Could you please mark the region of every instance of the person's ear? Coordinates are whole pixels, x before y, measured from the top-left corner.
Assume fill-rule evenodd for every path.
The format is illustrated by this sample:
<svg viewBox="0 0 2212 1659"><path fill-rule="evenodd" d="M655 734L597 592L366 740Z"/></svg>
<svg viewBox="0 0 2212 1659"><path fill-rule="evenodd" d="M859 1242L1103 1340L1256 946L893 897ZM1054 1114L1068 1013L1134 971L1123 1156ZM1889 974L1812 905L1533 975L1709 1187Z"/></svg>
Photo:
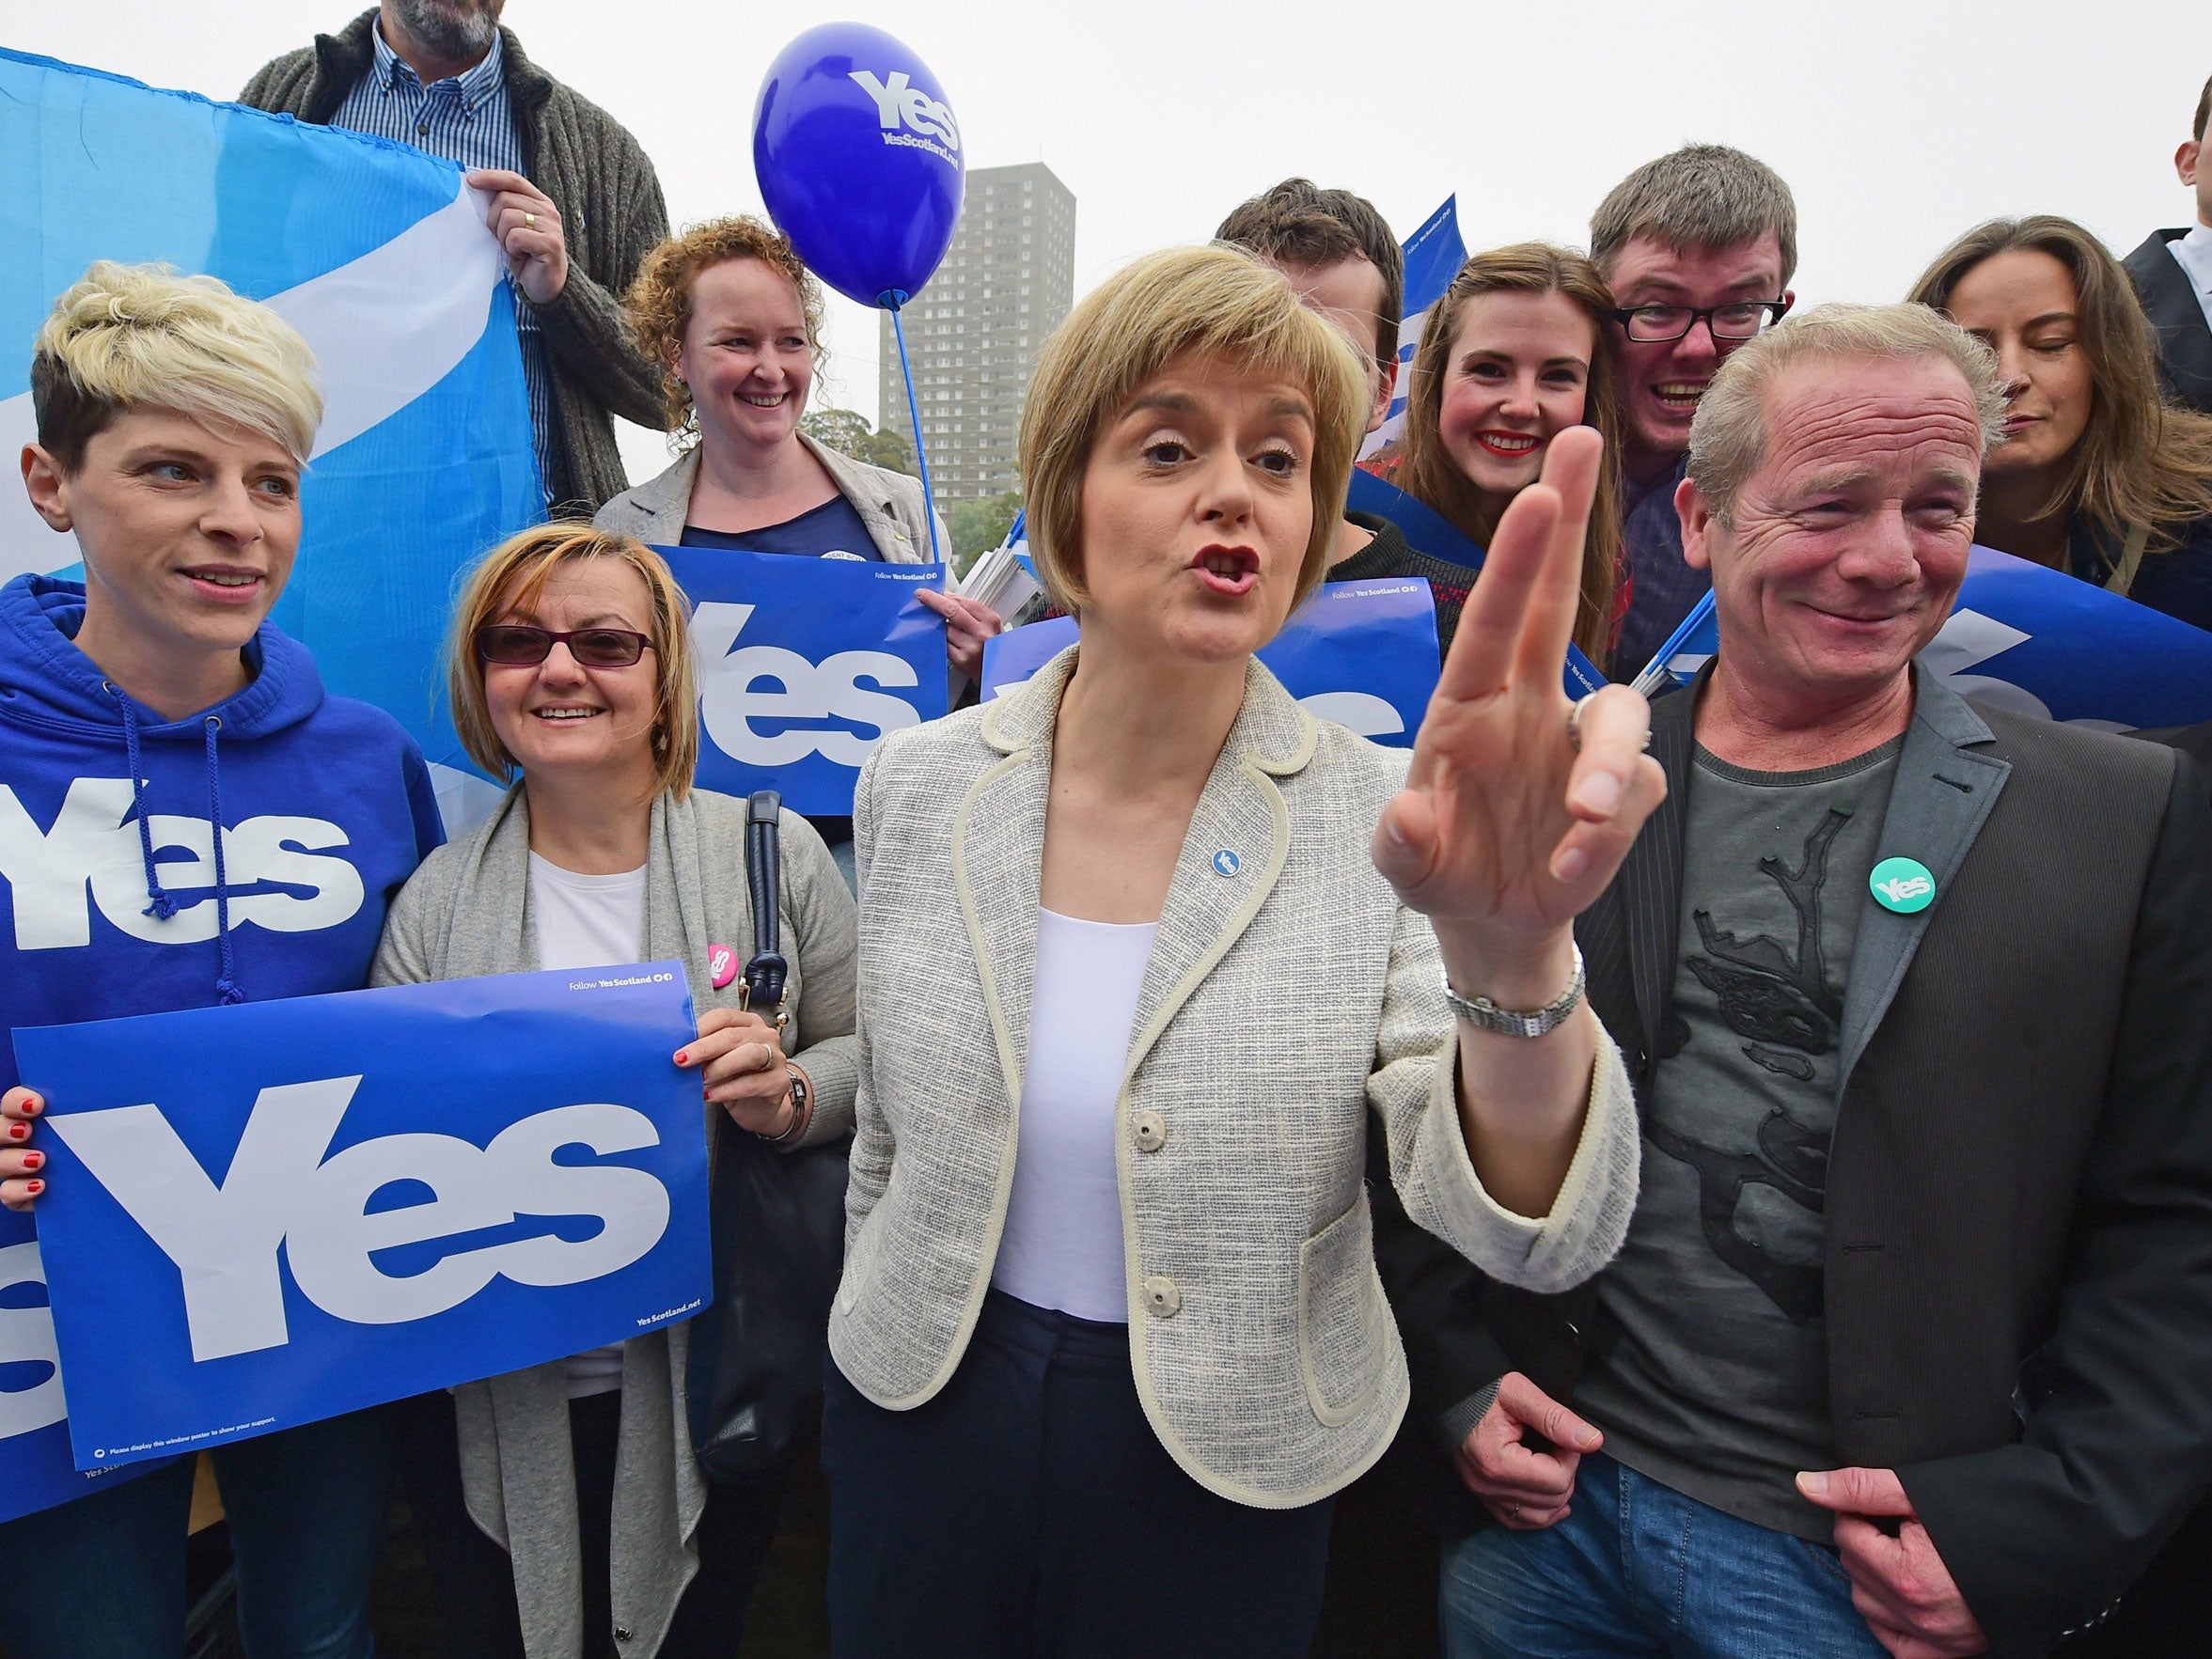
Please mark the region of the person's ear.
<svg viewBox="0 0 2212 1659"><path fill-rule="evenodd" d="M1387 365L1378 362L1377 390L1365 430L1371 434L1377 430L1386 420L1394 399L1400 366L1394 356Z"/></svg>
<svg viewBox="0 0 2212 1659"><path fill-rule="evenodd" d="M2174 164L2179 182L2187 187L2194 188L2197 181L2197 172L2203 149L2203 143L2195 138L2179 145L2174 156Z"/></svg>
<svg viewBox="0 0 2212 1659"><path fill-rule="evenodd" d="M24 446L20 461L26 492L34 509L50 528L58 533L68 533L74 525L68 503L68 485L62 471L51 455L38 444Z"/></svg>
<svg viewBox="0 0 2212 1659"><path fill-rule="evenodd" d="M1681 526L1685 563L1693 569L1707 570L1711 565L1710 540L1716 521L1702 493L1686 476L1676 488L1674 501Z"/></svg>

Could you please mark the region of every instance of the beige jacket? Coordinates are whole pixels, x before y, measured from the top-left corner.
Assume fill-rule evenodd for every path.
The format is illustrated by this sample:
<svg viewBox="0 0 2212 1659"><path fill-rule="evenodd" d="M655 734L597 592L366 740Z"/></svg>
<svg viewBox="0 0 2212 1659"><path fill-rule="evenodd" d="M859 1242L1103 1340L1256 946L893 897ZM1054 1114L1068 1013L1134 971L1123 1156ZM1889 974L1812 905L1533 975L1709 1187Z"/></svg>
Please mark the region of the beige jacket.
<svg viewBox="0 0 2212 1659"><path fill-rule="evenodd" d="M1404 1353L1375 1269L1362 1172L1371 1111L1380 1119L1405 1209L1498 1279L1561 1290L1593 1275L1618 1249L1637 1196L1639 1130L1618 1050L1602 1040L1585 1132L1552 1215L1530 1221L1498 1207L1474 1176L1456 1111L1456 1041L1434 934L1424 917L1403 907L1369 861L1368 833L1404 776L1407 759L1311 717L1255 662L1241 712L1197 806L1154 937L1115 1112L1131 1346L1137 1390L1163 1446L1200 1485L1243 1504L1283 1509L1321 1499L1350 1482L1387 1448L1408 1399ZM844 1275L833 1311L829 1344L846 1377L879 1406L904 1410L930 1401L958 1368L992 1276L1017 1151L1052 736L1074 647L1001 700L890 736L862 771L855 810L860 881L859 1075Z"/></svg>
<svg viewBox="0 0 2212 1659"><path fill-rule="evenodd" d="M921 484L918 478L855 461L800 433L799 440L821 463L861 519L883 559L889 563L929 563L932 559L930 527ZM696 445L654 477L610 499L593 517L594 527L659 546L679 546L700 462Z"/></svg>

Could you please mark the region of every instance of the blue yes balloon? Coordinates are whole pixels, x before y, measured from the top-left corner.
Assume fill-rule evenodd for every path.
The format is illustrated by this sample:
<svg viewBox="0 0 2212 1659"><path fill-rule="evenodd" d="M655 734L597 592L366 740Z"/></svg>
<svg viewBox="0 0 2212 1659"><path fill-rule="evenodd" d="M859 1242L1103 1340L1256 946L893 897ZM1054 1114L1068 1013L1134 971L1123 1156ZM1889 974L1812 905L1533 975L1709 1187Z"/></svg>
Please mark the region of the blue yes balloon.
<svg viewBox="0 0 2212 1659"><path fill-rule="evenodd" d="M763 200L776 224L790 237L807 266L832 288L865 305L897 306L922 289L941 261L955 232L964 195L965 170L959 128L938 79L911 49L879 28L839 22L812 28L792 40L775 60L760 90L754 118L754 162Z"/></svg>

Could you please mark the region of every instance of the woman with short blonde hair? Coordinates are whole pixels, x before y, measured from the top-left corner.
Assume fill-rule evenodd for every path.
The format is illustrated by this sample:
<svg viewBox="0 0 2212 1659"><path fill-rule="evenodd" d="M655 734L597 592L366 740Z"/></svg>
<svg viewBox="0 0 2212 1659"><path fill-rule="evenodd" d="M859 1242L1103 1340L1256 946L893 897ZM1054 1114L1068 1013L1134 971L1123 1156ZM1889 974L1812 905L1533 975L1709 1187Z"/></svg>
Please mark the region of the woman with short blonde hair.
<svg viewBox="0 0 2212 1659"><path fill-rule="evenodd" d="M698 1016L698 1036L671 1063L701 1072L709 1135L752 1132L785 1149L835 1142L849 1132L855 1087L853 901L819 835L797 815L781 813L781 936L791 967L783 1013L743 1007L744 981L709 963L755 938L745 866L745 803L691 787L698 743L697 696L684 600L664 560L635 540L569 523L523 531L489 553L463 585L449 650L448 679L456 726L473 760L514 784L488 822L427 861L395 901L374 965L378 984L681 959ZM511 1577L515 1599L447 1595L455 1651L557 1659L598 1650L618 1628L633 1659L728 1653L739 1642L749 1590L775 1528L778 1477L711 1485L694 1455L686 1406L689 1325L678 1324L604 1349L402 1403L402 1446L411 1499L456 1583Z"/></svg>
<svg viewBox="0 0 2212 1659"><path fill-rule="evenodd" d="M82 580L27 573L0 587L0 800L61 839L88 832L122 858L87 889L85 867L65 858L10 864L14 926L0 931L0 1204L35 1212L52 1177L41 1117L69 1078L19 1079L8 1034L13 1028L358 990L366 982L387 900L443 837L429 771L416 743L382 711L326 694L310 653L269 621L303 540L300 479L323 412L309 347L277 313L207 277L101 260L58 297L36 337L30 373L36 441L23 451L30 505L56 536L43 565L82 564ZM374 1645L369 1594L384 1530L391 1459L386 1412L370 1409L214 1448L237 1568L239 1625L250 1652L367 1659ZM186 1531L196 1459L116 1475L0 1527L11 1571L0 1597L0 1646L14 1659L69 1659L180 1651L186 1616ZM29 1244L27 1225L0 1222L0 1255Z"/></svg>
<svg viewBox="0 0 2212 1659"><path fill-rule="evenodd" d="M864 900L857 1127L823 1432L832 1491L831 1621L839 1653L1289 1655L1306 1651L1319 1604L1331 1496L1382 1454L1406 1407L1404 1359L1375 1272L1362 1170L1372 1114L1409 1212L1504 1281L1554 1290L1580 1281L1616 1248L1636 1192L1637 1121L1619 1057L1581 1001L1571 918L1600 892L1664 784L1639 750L1642 700L1610 687L1572 719L1561 687L1595 446L1561 439L1547 477L1502 523L1411 762L1307 713L1253 657L1320 580L1368 407L1366 367L1340 330L1304 308L1284 277L1219 245L1143 258L1088 295L1046 345L1024 409L1022 453L1039 573L1081 622L1081 640L1004 697L886 740L861 773L855 810Z"/></svg>

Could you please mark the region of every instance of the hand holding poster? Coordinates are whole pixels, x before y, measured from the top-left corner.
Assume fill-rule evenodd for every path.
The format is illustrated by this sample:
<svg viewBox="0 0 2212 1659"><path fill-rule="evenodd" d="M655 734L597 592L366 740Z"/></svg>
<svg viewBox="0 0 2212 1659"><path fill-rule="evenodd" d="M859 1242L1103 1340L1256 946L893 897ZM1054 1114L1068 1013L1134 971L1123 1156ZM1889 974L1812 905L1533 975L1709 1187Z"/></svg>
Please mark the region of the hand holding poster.
<svg viewBox="0 0 2212 1659"><path fill-rule="evenodd" d="M709 1296L704 1122L697 1084L670 1057L697 1030L680 963L423 984L15 1031L22 1073L45 1094L49 1186L37 1211L77 1465L91 1469L243 1438L608 1344L689 1317Z"/></svg>
<svg viewBox="0 0 2212 1659"><path fill-rule="evenodd" d="M699 787L743 798L759 789L777 789L787 807L806 815L849 815L859 767L885 734L948 712L948 669L943 618L915 597L918 587L940 586L944 568L682 547L658 548L694 605L691 634L698 658L700 695Z"/></svg>
<svg viewBox="0 0 2212 1659"><path fill-rule="evenodd" d="M1324 585L1257 656L1309 711L1381 743L1410 747L1440 673L1434 599L1426 581L1417 578L1369 578ZM985 699L1003 694L1029 677L1079 635L1075 619L1062 618L1017 628L985 643L982 687Z"/></svg>

